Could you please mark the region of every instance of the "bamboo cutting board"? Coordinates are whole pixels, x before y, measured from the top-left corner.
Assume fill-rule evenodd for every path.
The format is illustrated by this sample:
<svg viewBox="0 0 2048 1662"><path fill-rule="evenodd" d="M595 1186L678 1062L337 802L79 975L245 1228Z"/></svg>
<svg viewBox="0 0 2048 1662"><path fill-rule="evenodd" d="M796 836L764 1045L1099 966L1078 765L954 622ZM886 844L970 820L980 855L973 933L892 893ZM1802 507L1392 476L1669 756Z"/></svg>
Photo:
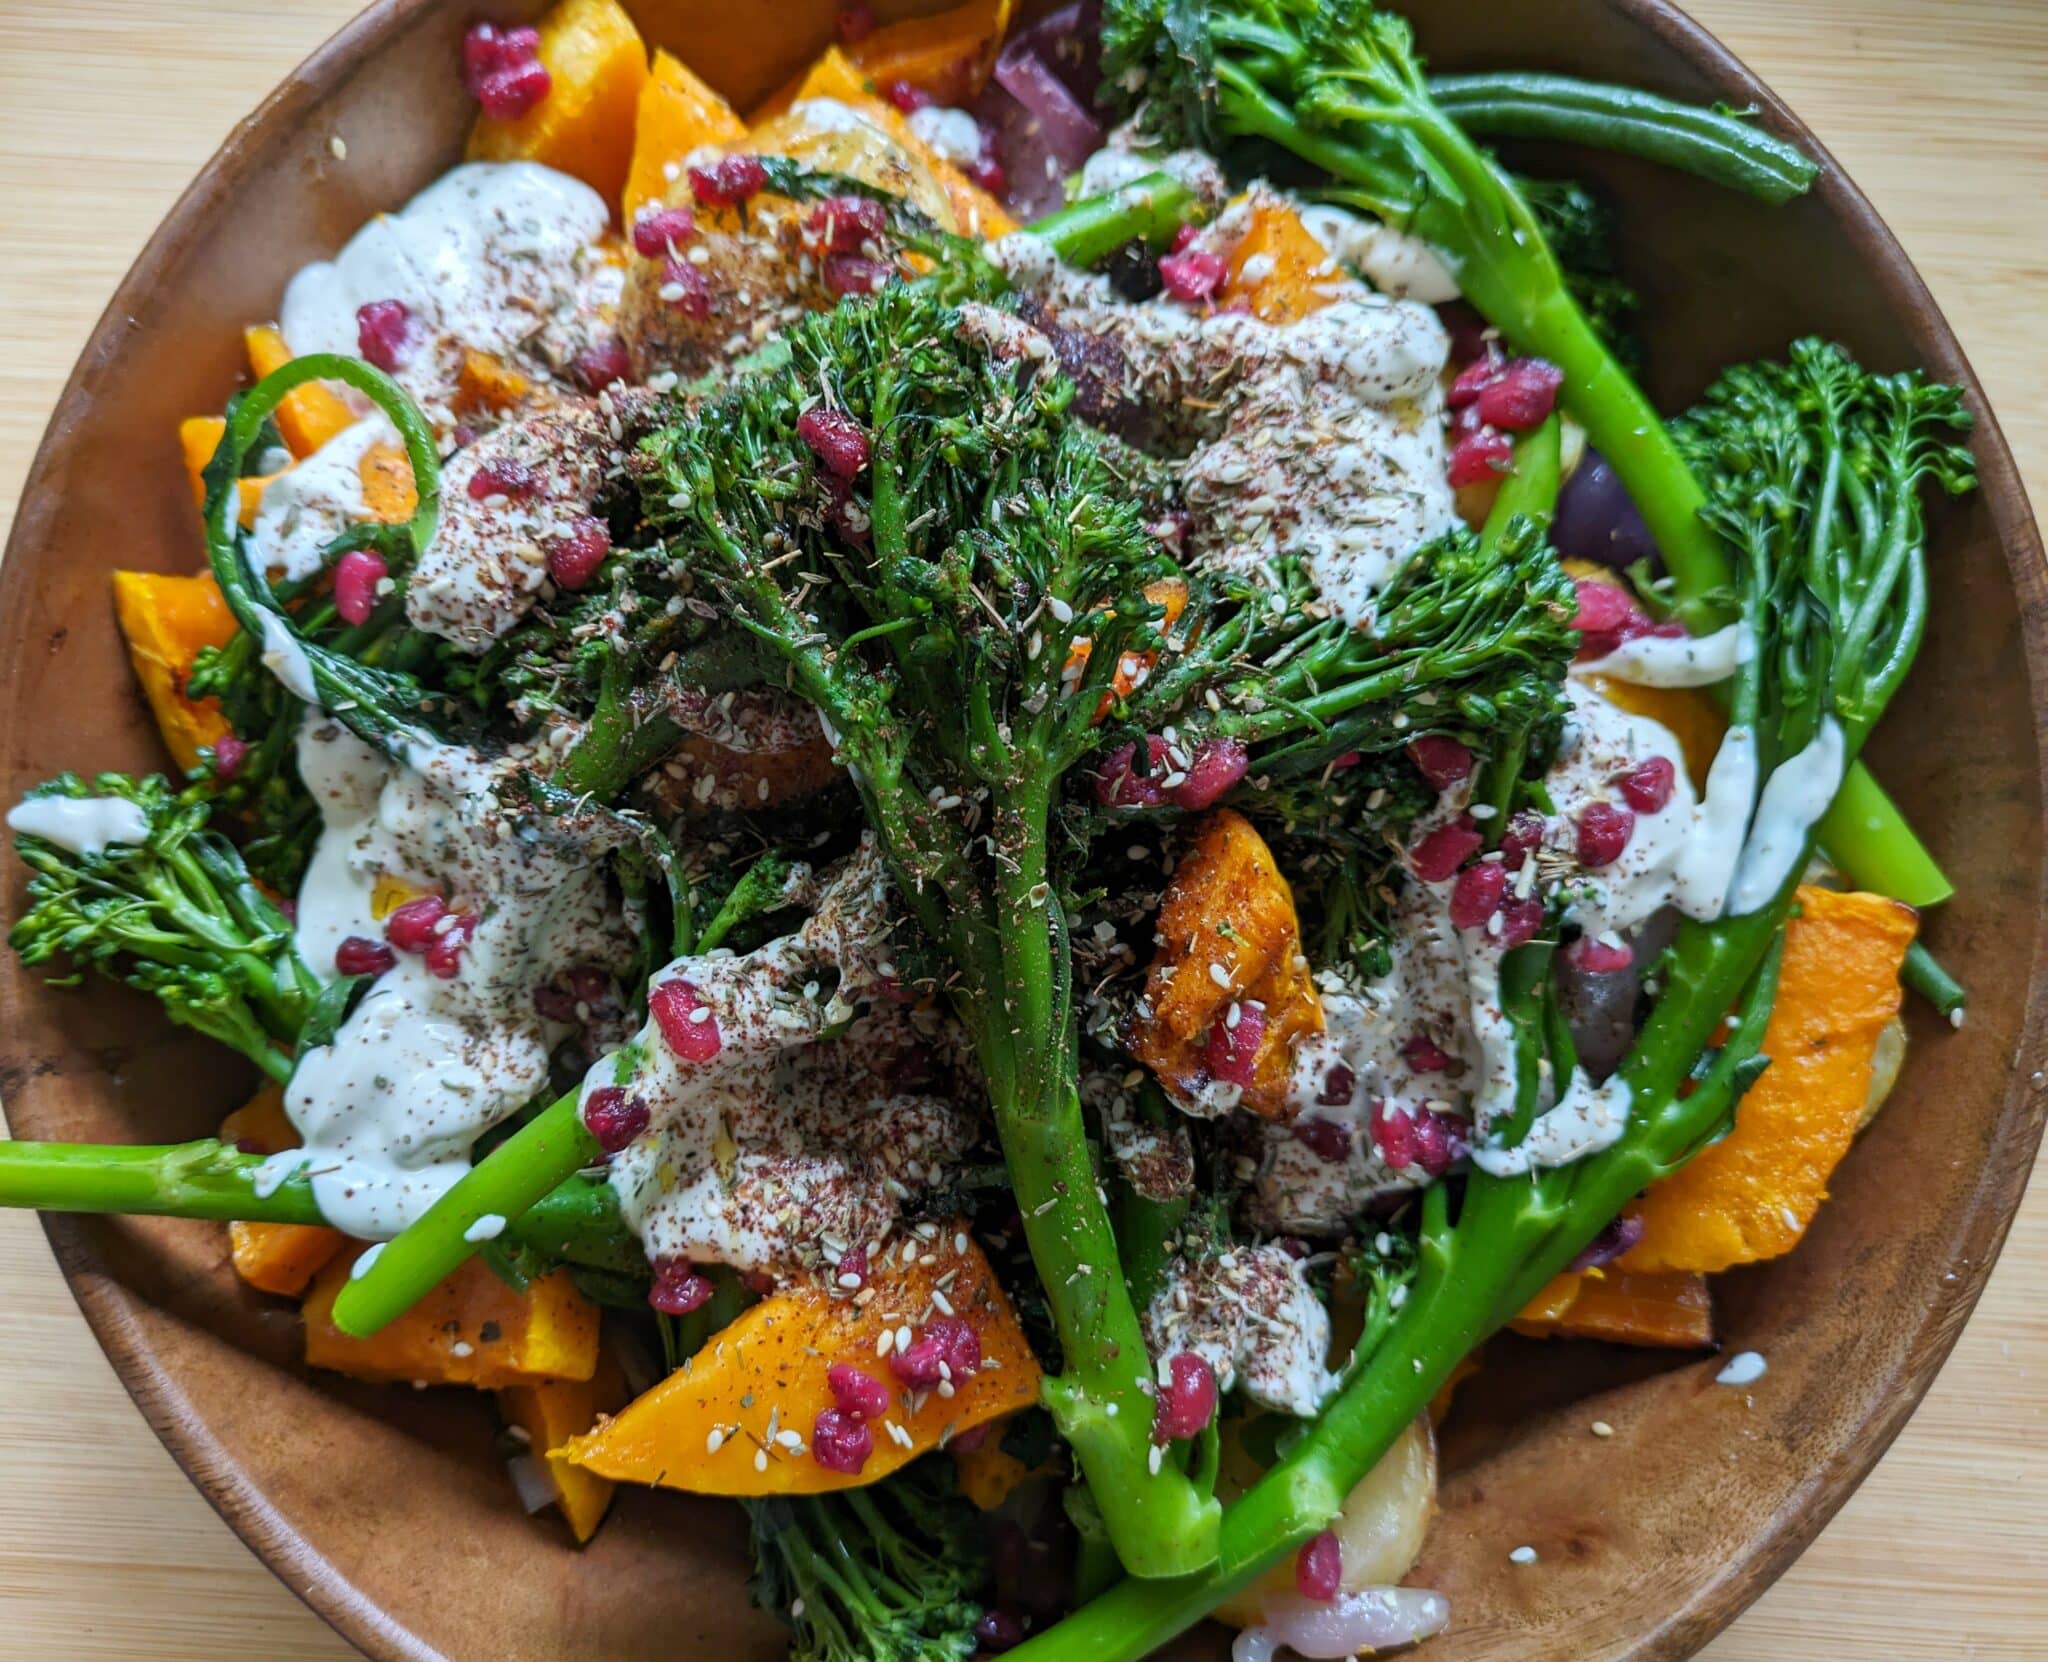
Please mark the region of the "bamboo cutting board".
<svg viewBox="0 0 2048 1662"><path fill-rule="evenodd" d="M121 273L179 190L237 120L355 8L350 0L188 0L174 8L141 0L0 0L0 340L0 538L4 536L31 452L79 345ZM2048 501L2048 333L2038 300L2048 269L2039 205L2048 198L2048 5L2038 0L1695 0L1692 9L1810 121L1903 237L1975 360L2039 504ZM32 1218L0 1214L0 1660L148 1658L155 1662L306 1662L351 1654L236 1541L188 1485L130 1405L76 1311ZM2024 1208L1984 1301L1924 1407L1874 1475L1793 1570L1707 1654L1715 1662L1761 1662L1824 1651L1839 1660L2048 1657L2048 1507L2048 1308L2033 1292L2048 1270L2048 1189Z"/></svg>

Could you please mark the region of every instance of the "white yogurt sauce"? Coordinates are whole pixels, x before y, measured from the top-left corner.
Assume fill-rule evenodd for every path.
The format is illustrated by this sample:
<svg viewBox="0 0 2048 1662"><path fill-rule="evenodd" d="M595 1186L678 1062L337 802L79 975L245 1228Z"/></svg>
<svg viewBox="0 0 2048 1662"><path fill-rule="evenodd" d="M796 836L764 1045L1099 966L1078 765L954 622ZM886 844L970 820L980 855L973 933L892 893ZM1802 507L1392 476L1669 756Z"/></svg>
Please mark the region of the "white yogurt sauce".
<svg viewBox="0 0 2048 1662"><path fill-rule="evenodd" d="M1162 1364L1177 1351L1199 1355L1212 1366L1220 1390L1241 1387L1251 1402L1303 1418L1312 1417L1338 1381L1327 1365L1331 1334L1328 1311L1307 1280L1303 1264L1273 1244L1175 1259L1144 1315L1149 1348Z"/></svg>
<svg viewBox="0 0 2048 1662"><path fill-rule="evenodd" d="M1846 742L1838 721L1829 714L1808 746L1774 768L1758 799L1756 815L1727 895L1727 915L1740 917L1769 904L1804 861L1813 828L1828 811L1840 789L1846 766Z"/></svg>
<svg viewBox="0 0 2048 1662"><path fill-rule="evenodd" d="M348 936L384 938L370 901L379 875L443 893L451 909L479 920L453 979L437 979L420 956L405 954L373 984L330 1045L305 1051L286 1090L285 1109L304 1140L290 1169L307 1168L324 1217L358 1239L384 1239L414 1220L468 1170L479 1135L533 1099L546 1085L550 1033L533 1006L533 992L568 966L624 964L628 939L593 853L518 823L489 795L490 769L482 760L452 749L425 755L425 770L396 767L333 721L309 711L299 736L299 766L326 824L299 895L298 945L309 966L330 974L335 948Z"/></svg>
<svg viewBox="0 0 2048 1662"><path fill-rule="evenodd" d="M365 454L378 444L399 445L398 433L380 413L355 423L269 483L248 538L248 556L253 567L267 571L273 581L292 581L309 576L321 569L320 550L348 527L373 517L366 501L360 467Z"/></svg>
<svg viewBox="0 0 2048 1662"><path fill-rule="evenodd" d="M98 856L115 844L140 845L148 840L149 822L145 812L131 800L115 797L76 798L49 796L23 799L8 812L7 823L17 833L37 836L76 856Z"/></svg>
<svg viewBox="0 0 2048 1662"><path fill-rule="evenodd" d="M908 127L917 138L946 160L964 169L979 161L982 152L983 134L980 125L970 113L964 110L931 105L912 112L908 118Z"/></svg>
<svg viewBox="0 0 2048 1662"><path fill-rule="evenodd" d="M1306 229L1344 266L1360 275L1381 293L1433 305L1457 301L1461 292L1447 256L1426 241L1382 223L1329 204L1299 203L1295 207Z"/></svg>
<svg viewBox="0 0 2048 1662"><path fill-rule="evenodd" d="M1573 663L1570 672L1576 675L1600 675L1639 685L1666 688L1694 688L1708 686L1726 680L1754 655L1754 642L1746 624L1736 623L1703 637L1644 636L1622 643L1615 651L1597 659Z"/></svg>
<svg viewBox="0 0 2048 1662"><path fill-rule="evenodd" d="M1729 728L1711 765L1693 839L1673 889L1673 902L1686 916L1708 922L1722 915L1756 799L1759 766L1754 731L1745 724Z"/></svg>
<svg viewBox="0 0 2048 1662"><path fill-rule="evenodd" d="M1076 193L1081 197L1106 194L1153 173L1165 173L1188 187L1211 210L1222 205L1230 192L1229 182L1217 160L1202 150L1190 149L1153 153L1137 147L1142 136L1130 122L1112 132L1105 147L1088 156L1080 169Z"/></svg>

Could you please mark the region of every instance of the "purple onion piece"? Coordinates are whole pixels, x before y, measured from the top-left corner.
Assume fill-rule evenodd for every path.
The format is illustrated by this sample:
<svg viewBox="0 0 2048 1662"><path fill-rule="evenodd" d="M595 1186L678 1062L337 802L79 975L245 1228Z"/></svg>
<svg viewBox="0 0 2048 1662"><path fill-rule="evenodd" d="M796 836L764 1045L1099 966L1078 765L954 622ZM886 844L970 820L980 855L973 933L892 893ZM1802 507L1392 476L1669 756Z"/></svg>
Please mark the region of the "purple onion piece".
<svg viewBox="0 0 2048 1662"><path fill-rule="evenodd" d="M1620 570L1640 559L1649 559L1661 569L1660 551L1626 489L1604 456L1589 446L1579 466L1562 489L1551 531L1552 541L1560 555Z"/></svg>
<svg viewBox="0 0 2048 1662"><path fill-rule="evenodd" d="M1635 1038L1641 956L1625 970L1589 972L1578 969L1561 954L1556 972L1560 1003L1571 1029L1579 1063L1594 1080L1603 1080L1615 1070Z"/></svg>
<svg viewBox="0 0 2048 1662"><path fill-rule="evenodd" d="M993 77L1038 123L1047 150L1066 171L1076 169L1101 146L1105 130L1042 55L1013 41L997 59Z"/></svg>
<svg viewBox="0 0 2048 1662"><path fill-rule="evenodd" d="M1053 11L1011 37L1007 44L1012 48L1030 51L1044 59L1084 107L1094 108L1100 83L1101 45L1101 0L1077 0Z"/></svg>
<svg viewBox="0 0 2048 1662"><path fill-rule="evenodd" d="M1619 1258L1640 1241L1646 1230L1645 1220L1637 1214L1624 1214L1610 1222L1568 1267L1571 1272L1603 1267Z"/></svg>
<svg viewBox="0 0 2048 1662"><path fill-rule="evenodd" d="M1006 176L1003 204L1020 222L1029 223L1060 208L1064 202L1064 182L1073 169L1063 164L1049 145L1040 122L1005 89L991 82L970 107Z"/></svg>

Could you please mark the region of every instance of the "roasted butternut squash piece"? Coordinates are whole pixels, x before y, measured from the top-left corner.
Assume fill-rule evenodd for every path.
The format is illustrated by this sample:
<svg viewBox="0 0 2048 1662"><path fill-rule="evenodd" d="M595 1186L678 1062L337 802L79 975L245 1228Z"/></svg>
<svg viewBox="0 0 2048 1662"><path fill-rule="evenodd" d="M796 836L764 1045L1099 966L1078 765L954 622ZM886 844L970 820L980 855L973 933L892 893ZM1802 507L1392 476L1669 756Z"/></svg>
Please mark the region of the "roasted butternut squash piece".
<svg viewBox="0 0 2048 1662"><path fill-rule="evenodd" d="M385 523L396 523L410 518L417 506L417 491L409 459L401 446L381 442L367 447L357 465L365 503L374 518Z"/></svg>
<svg viewBox="0 0 2048 1662"><path fill-rule="evenodd" d="M546 1380L499 1390L496 1398L506 1423L524 1432L532 1458L540 1462L556 1491L556 1504L579 1545L593 1538L610 1505L615 1486L608 1480L581 1469L553 1451L573 1437L589 1431L602 1416L617 1412L631 1396L619 1365L609 1352L601 1352L596 1371L589 1381Z"/></svg>
<svg viewBox="0 0 2048 1662"><path fill-rule="evenodd" d="M1211 1083L1211 1045L1229 1045L1229 1009L1255 1002L1262 1007L1264 1027L1252 1054L1251 1083L1242 1087L1241 1105L1268 1119L1284 1114L1297 1043L1323 1026L1322 1007L1300 944L1300 930L1291 891L1258 831L1238 813L1222 808L1202 822L1191 853L1178 865L1164 897L1157 929L1158 950L1149 973L1144 1005L1129 1037L1130 1049L1177 1095L1188 1097Z"/></svg>
<svg viewBox="0 0 2048 1662"><path fill-rule="evenodd" d="M655 52L651 74L641 89L636 109L632 156L622 202L624 222L629 226L643 204L665 200L681 178L686 157L703 145L737 146L748 130L729 104L679 60L664 50Z"/></svg>
<svg viewBox="0 0 2048 1662"><path fill-rule="evenodd" d="M1157 660L1157 652L1127 652L1121 655L1110 690L1100 698L1094 720L1098 723L1106 718L1117 700L1128 695L1144 682ZM1143 592L1147 600L1164 608L1163 627L1169 631L1184 612L1189 596L1188 587L1184 579L1173 577L1158 579L1146 585ZM1063 680L1073 682L1083 674L1092 656L1092 642L1084 637L1073 642L1062 672Z"/></svg>
<svg viewBox="0 0 2048 1662"><path fill-rule="evenodd" d="M179 434L181 452L192 488L195 506L204 508L206 486L203 475L225 433L225 420L221 417L190 417L180 423ZM239 492L238 521L245 530L253 526L265 487L273 475L241 478L238 482Z"/></svg>
<svg viewBox="0 0 2048 1662"><path fill-rule="evenodd" d="M539 21L538 57L551 76L550 90L538 105L513 121L498 121L480 113L471 131L466 153L469 160L534 161L581 179L612 204L620 202L634 151L636 112L649 71L647 50L631 18L617 0L559 0Z"/></svg>
<svg viewBox="0 0 2048 1662"><path fill-rule="evenodd" d="M1273 324L1290 324L1324 309L1335 299L1331 287L1344 281L1344 274L1320 241L1310 233L1294 209L1282 201L1261 201L1253 208L1249 229L1232 254L1219 303L1226 306L1243 300L1260 319Z"/></svg>
<svg viewBox="0 0 2048 1662"><path fill-rule="evenodd" d="M318 382L308 382L284 396L273 415L286 446L297 459L307 457L359 418L339 395ZM259 380L278 369L293 356L279 329L256 325L245 330L245 345L253 377Z"/></svg>
<svg viewBox="0 0 2048 1662"><path fill-rule="evenodd" d="M347 1239L339 1232L325 1226L234 1221L229 1224L232 1261L239 1278L259 1290L285 1297L299 1297L315 1274L339 1252ZM248 1102L228 1115L220 1128L220 1140L252 1153L269 1154L299 1146L300 1138L283 1111L282 1088L273 1082L263 1085Z"/></svg>
<svg viewBox="0 0 2048 1662"><path fill-rule="evenodd" d="M1534 1337L1581 1337L1649 1347L1705 1348L1713 1344L1712 1304L1704 1276L1684 1272L1648 1273L1612 1267L1560 1275L1511 1323L1515 1330Z"/></svg>
<svg viewBox="0 0 2048 1662"><path fill-rule="evenodd" d="M494 1390L548 1380L588 1381L594 1377L598 1359L598 1310L576 1290L567 1270L534 1279L525 1293L517 1293L480 1260L472 1258L412 1309L375 1335L362 1339L342 1333L332 1320L333 1303L364 1248L338 1256L318 1273L304 1307L307 1363L372 1381L422 1381L438 1385L470 1385Z"/></svg>
<svg viewBox="0 0 2048 1662"><path fill-rule="evenodd" d="M200 748L213 744L230 730L215 700L194 701L184 696L185 681L201 648L223 645L236 633L236 625L210 572L189 576L119 571L112 577L117 615L135 673L170 752L181 772L197 766Z"/></svg>
<svg viewBox="0 0 2048 1662"><path fill-rule="evenodd" d="M648 43L673 54L740 110L753 110L769 93L800 74L819 49L833 39L842 0L774 0L770 6L705 5L704 0L633 0L632 10Z"/></svg>
<svg viewBox="0 0 2048 1662"><path fill-rule="evenodd" d="M981 1511L993 1511L1000 1507L1015 1488L1033 1474L1033 1468L1002 1449L998 1438L992 1437L970 1450L953 1449L958 1490Z"/></svg>
<svg viewBox="0 0 2048 1662"><path fill-rule="evenodd" d="M461 414L503 415L523 403L532 392L532 383L522 372L492 354L472 348L464 348L452 405Z"/></svg>
<svg viewBox="0 0 2048 1662"><path fill-rule="evenodd" d="M1787 931L1779 990L1762 1046L1771 1064L1739 1103L1733 1132L1647 1191L1639 1206L1646 1227L1641 1238L1617 1263L1624 1271L1717 1271L1782 1255L1796 1244L1827 1194L1828 1178L1853 1141L1866 1104L1879 1040L1901 1007L1899 971L1918 926L1912 909L1882 896L1803 887Z"/></svg>
<svg viewBox="0 0 2048 1662"><path fill-rule="evenodd" d="M966 1235L944 1231L907 1266L892 1248L870 1270L876 1296L862 1304L812 1283L789 1288L754 1304L680 1369L586 1436L570 1439L562 1452L576 1465L607 1478L713 1494L746 1495L814 1493L872 1483L958 1433L1037 1402L1041 1373L1012 1309L980 1248ZM819 1414L836 1406L827 1371L844 1361L887 1388L891 1406L867 1427L873 1446L857 1473L829 1469L812 1456L812 1437ZM909 1330L915 1345L938 1319L965 1321L979 1337L981 1364L969 1379L952 1382L952 1394L903 1387L885 1357L883 1335Z"/></svg>
<svg viewBox="0 0 2048 1662"><path fill-rule="evenodd" d="M929 94L938 104L957 107L970 103L981 91L991 72L1014 6L1014 0L972 0L930 16L907 18L884 26L845 48L847 55L878 89L900 80Z"/></svg>

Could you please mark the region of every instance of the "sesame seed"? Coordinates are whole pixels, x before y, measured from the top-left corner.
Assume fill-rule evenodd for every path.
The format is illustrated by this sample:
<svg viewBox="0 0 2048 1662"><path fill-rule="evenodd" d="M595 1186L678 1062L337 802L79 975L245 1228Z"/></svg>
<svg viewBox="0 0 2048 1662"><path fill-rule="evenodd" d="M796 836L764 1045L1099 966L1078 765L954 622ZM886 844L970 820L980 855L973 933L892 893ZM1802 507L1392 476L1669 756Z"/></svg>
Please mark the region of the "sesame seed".
<svg viewBox="0 0 2048 1662"><path fill-rule="evenodd" d="M1590 1430L1596 1438L1606 1439L1612 1437L1615 1429L1607 1422L1603 1420L1597 1420L1591 1423Z"/></svg>
<svg viewBox="0 0 2048 1662"><path fill-rule="evenodd" d="M706 1440L706 1454L716 1454L722 1446L725 1439L723 1428L714 1426L708 1434Z"/></svg>
<svg viewBox="0 0 2048 1662"><path fill-rule="evenodd" d="M1216 985L1227 989L1230 985L1230 976L1221 964L1212 961L1208 966L1209 977Z"/></svg>
<svg viewBox="0 0 2048 1662"><path fill-rule="evenodd" d="M765 1473L768 1468L768 1455L764 1449L757 1449L754 1456L754 1467L757 1473Z"/></svg>
<svg viewBox="0 0 2048 1662"><path fill-rule="evenodd" d="M1150 1473L1155 1476L1161 1471L1163 1460L1164 1450L1161 1445L1153 1444L1150 1448L1148 1454L1148 1465Z"/></svg>

